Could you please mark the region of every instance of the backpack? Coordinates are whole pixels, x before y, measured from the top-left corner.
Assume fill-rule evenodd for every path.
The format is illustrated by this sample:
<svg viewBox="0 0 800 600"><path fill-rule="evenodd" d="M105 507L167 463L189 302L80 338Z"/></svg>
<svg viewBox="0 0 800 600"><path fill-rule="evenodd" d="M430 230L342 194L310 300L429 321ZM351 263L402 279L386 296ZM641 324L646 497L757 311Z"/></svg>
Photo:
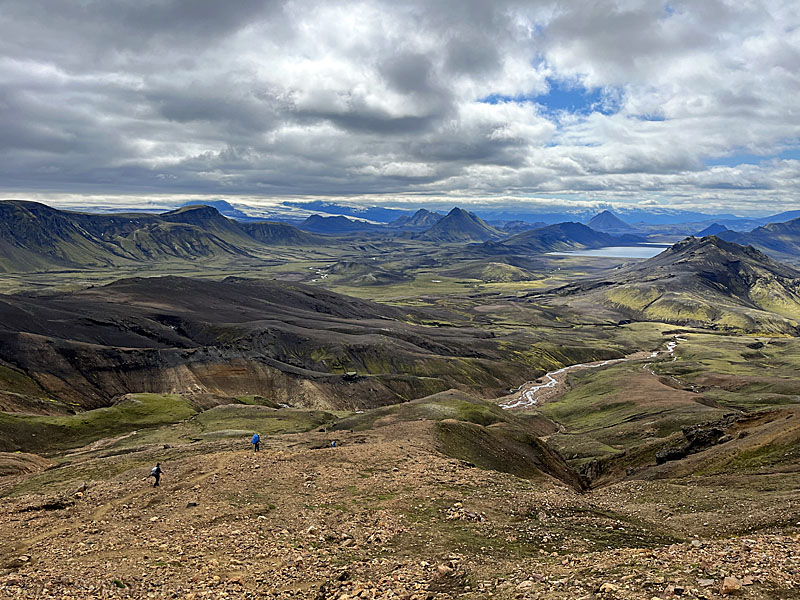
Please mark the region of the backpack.
<svg viewBox="0 0 800 600"><path fill-rule="evenodd" d="M152 476L154 477L158 475L160 471L159 467L157 466L155 467L153 467L150 472L150 476Z"/></svg>

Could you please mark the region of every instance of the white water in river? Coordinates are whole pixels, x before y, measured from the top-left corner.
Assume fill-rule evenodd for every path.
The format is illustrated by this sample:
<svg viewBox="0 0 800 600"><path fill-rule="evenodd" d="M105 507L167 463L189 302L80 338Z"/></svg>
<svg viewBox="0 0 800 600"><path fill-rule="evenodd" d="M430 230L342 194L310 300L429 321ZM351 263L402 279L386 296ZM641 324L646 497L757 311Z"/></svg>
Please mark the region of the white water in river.
<svg viewBox="0 0 800 600"><path fill-rule="evenodd" d="M542 391L555 388L561 382L555 377L570 370L596 368L640 358L627 358L622 358L590 363L581 363L565 367L546 373L543 378L546 382L539 384L529 382L520 387L521 393L519 397L500 404L501 408L508 409L530 408L537 405ZM668 343L664 351L654 350L647 358L655 358L662 354L674 354L675 349L680 341L686 341L682 338L676 338ZM648 363L645 368L649 367Z"/></svg>

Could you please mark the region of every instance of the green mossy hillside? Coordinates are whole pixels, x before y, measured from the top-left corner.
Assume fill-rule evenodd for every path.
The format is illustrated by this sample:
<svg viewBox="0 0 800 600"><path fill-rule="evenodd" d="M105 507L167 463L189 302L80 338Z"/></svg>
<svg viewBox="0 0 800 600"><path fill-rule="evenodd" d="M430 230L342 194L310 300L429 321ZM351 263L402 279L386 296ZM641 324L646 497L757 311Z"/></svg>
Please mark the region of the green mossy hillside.
<svg viewBox="0 0 800 600"><path fill-rule="evenodd" d="M174 423L192 416L197 412L191 403L179 395L143 394L128 394L111 407L97 409L66 416L45 416L14 413L0 413L0 451L14 451L21 450L45 454L52 454L63 449L79 447L105 437L122 434L142 428L151 428Z"/></svg>

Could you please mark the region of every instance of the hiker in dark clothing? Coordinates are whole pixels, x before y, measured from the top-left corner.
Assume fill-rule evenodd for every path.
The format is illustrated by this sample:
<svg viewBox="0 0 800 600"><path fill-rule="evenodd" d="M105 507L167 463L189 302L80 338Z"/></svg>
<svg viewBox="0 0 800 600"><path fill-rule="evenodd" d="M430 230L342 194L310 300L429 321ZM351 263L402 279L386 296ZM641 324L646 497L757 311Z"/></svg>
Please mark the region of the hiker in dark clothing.
<svg viewBox="0 0 800 600"><path fill-rule="evenodd" d="M159 461L156 466L151 469L150 476L154 477L155 481L153 487L158 487L160 483L160 479L162 471Z"/></svg>
<svg viewBox="0 0 800 600"><path fill-rule="evenodd" d="M255 433L252 438L251 440L251 444L253 444L254 450L254 452L258 452L260 448L260 437L258 433Z"/></svg>

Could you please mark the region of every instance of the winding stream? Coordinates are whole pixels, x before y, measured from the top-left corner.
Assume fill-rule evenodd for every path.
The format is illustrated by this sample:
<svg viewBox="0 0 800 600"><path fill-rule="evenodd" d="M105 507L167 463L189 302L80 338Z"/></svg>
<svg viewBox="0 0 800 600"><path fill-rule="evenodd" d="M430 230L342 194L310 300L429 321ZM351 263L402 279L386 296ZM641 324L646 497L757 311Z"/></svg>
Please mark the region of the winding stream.
<svg viewBox="0 0 800 600"><path fill-rule="evenodd" d="M634 353L623 358L587 363L581 363L564 367L547 373L542 378L545 383L529 382L525 383L517 390L518 394L509 400L499 403L499 406L505 409L518 409L534 407L543 401L552 398L566 381L566 372L574 370L598 368L613 364L646 358L656 358L662 355L674 355L675 348L682 341L687 341L683 338L677 337L667 343L665 350L656 350L648 354L641 352ZM651 372L649 363L643 367Z"/></svg>

